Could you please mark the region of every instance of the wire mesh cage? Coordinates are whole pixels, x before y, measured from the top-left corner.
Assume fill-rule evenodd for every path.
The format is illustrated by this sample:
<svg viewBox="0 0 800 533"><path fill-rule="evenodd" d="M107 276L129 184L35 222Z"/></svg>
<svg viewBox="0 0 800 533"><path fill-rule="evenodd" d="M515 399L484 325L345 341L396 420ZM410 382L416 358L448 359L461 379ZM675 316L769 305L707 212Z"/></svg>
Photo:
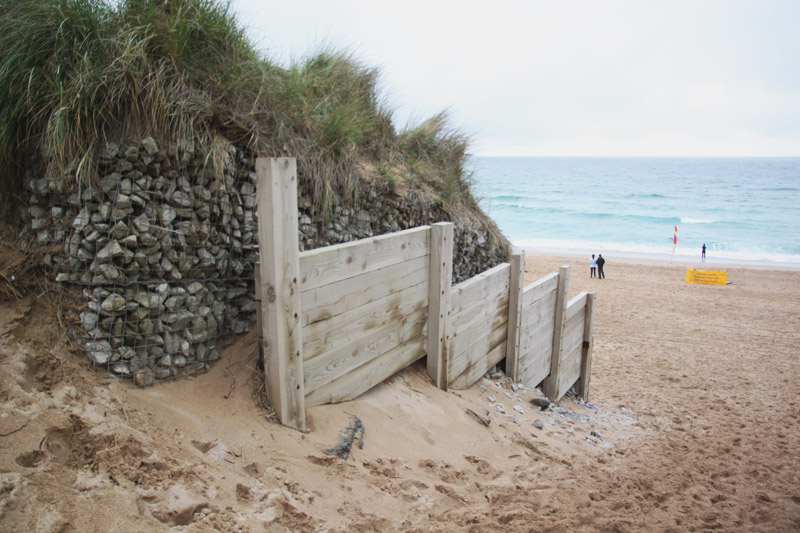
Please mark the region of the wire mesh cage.
<svg viewBox="0 0 800 533"><path fill-rule="evenodd" d="M219 340L227 334L244 332L255 319L256 304L253 297L253 265L258 259L254 159L249 153L230 147L222 159L221 168L208 165L209 157L190 141L177 141L162 149L150 138L107 145L98 162L98 180L87 187L64 191L64 181L45 177L28 179L28 194L20 242L48 250L44 261L60 286L77 288L84 303L79 314L79 336L92 366L106 368L113 376L131 377L136 387L207 369L207 365L220 357Z"/></svg>

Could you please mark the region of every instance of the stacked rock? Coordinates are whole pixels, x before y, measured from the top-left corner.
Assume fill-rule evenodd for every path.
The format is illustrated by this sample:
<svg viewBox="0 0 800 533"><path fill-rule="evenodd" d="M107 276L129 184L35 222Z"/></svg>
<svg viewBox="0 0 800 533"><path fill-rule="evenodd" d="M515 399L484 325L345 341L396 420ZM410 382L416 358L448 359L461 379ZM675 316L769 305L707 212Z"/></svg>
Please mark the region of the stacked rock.
<svg viewBox="0 0 800 533"><path fill-rule="evenodd" d="M204 166L205 154L196 153L193 142L180 141L163 150L149 137L139 141L107 145L98 162L98 181L80 191L63 194L56 180L40 179L30 181L29 220L35 243L56 245L46 260L57 273L56 281L81 287L88 307L79 315L88 340L86 350L94 365L107 365L116 374L133 376L136 385L149 385L153 380L175 377L181 371L195 372L220 356L216 340L230 332L244 332L256 316L252 282L253 265L257 258L254 159L233 148L226 155L221 179L216 179L213 170Z"/></svg>

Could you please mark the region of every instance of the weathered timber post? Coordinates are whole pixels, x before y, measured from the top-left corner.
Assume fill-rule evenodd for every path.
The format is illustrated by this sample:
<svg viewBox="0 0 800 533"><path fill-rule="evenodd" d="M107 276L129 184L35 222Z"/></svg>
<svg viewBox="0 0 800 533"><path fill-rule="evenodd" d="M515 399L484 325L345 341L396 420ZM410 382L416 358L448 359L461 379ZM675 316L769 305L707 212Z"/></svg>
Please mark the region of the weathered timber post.
<svg viewBox="0 0 800 533"><path fill-rule="evenodd" d="M427 370L436 387L447 391L448 378L447 373L449 362L449 334L448 330L449 298L452 276L452 266L454 231L454 224L447 222L441 222L431 225L430 236L429 312L428 319L427 360Z"/></svg>
<svg viewBox="0 0 800 533"><path fill-rule="evenodd" d="M587 296L585 311L585 317L580 372L580 376L576 386L577 393L584 401L588 401L592 361L593 335L593 318L596 293L590 292Z"/></svg>
<svg viewBox="0 0 800 533"><path fill-rule="evenodd" d="M519 378L519 362L522 304L522 295L524 283L524 274L525 262L524 251L514 249L510 257L511 261L510 278L509 282L508 329L506 347L506 373L515 383Z"/></svg>
<svg viewBox="0 0 800 533"><path fill-rule="evenodd" d="M561 398L558 395L559 376L562 364L563 348L562 350L566 321L566 312L570 265L564 265L559 268L559 273L555 309L555 317L552 354L551 358L550 375L544 380L543 387L543 391L546 397L552 402L556 402Z"/></svg>
<svg viewBox="0 0 800 533"><path fill-rule="evenodd" d="M256 163L258 207L258 227L260 248L259 281L256 291L260 292L261 315L267 394L279 420L285 425L304 431L306 427L304 400L304 382L302 352L302 338L300 321L299 262L296 159L291 158L257 158Z"/></svg>

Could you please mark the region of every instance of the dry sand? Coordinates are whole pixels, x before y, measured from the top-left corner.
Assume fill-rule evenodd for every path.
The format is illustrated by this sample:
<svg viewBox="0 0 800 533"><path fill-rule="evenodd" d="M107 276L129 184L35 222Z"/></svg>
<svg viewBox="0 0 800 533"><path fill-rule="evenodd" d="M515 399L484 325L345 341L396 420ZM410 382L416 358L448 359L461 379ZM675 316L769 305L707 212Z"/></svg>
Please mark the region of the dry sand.
<svg viewBox="0 0 800 533"><path fill-rule="evenodd" d="M431 387L422 361L351 402L309 409L312 432L304 435L269 421L252 396L256 346L253 333L234 340L209 374L138 390L88 371L83 356L71 353L44 296L0 303L0 531L365 531L388 530L417 531L800 531L800 357L800 271L730 267L728 287L684 284L684 266L608 261L605 280L590 279L585 258L528 257L527 283L571 263L570 295L589 289L597 292L590 407L567 397L556 410L541 411L529 402L538 392L513 388L505 379L483 379L467 391L442 392ZM354 447L348 460L326 455L353 417L364 422L363 448ZM491 418L488 428L477 420Z"/></svg>

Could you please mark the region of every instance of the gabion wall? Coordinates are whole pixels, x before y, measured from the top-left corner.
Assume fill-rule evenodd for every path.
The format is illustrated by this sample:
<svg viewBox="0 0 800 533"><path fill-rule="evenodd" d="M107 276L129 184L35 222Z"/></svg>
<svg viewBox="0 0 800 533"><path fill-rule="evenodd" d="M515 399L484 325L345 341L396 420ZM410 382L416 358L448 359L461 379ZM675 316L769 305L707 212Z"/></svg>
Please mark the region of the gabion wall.
<svg viewBox="0 0 800 533"><path fill-rule="evenodd" d="M57 191L59 182L43 178L29 180L30 195L27 213L33 243L57 246L46 259L60 283L80 288L87 306L80 316L88 356L94 365L106 365L115 375L132 376L137 385L150 385L154 380L174 377L181 371L195 372L220 356L217 340L228 332L244 332L256 316L252 282L253 262L257 260L254 158L232 149L227 155L222 179L216 180L191 142L176 142L163 149L150 137L140 141L107 145L99 162L99 183L68 195Z"/></svg>
<svg viewBox="0 0 800 533"><path fill-rule="evenodd" d="M98 183L79 191L62 192L64 181L31 176L20 241L22 247L48 250L45 260L61 286L77 288L86 304L80 313L81 339L92 365L101 366L120 377L132 377L137 387L206 369L208 364L220 357L218 341L230 333L244 333L257 317L252 273L258 257L255 158L232 147L225 156L223 177L218 181L205 163L207 158L192 142L180 141L163 148L149 137L120 144L107 144L98 163ZM298 200L300 249L311 249L446 220L440 204L415 194L396 196L383 184L365 188L361 208L334 207L324 221L315 214L310 196L301 189ZM492 242L486 229L473 225L457 224L455 231L454 284L507 260L506 243Z"/></svg>

